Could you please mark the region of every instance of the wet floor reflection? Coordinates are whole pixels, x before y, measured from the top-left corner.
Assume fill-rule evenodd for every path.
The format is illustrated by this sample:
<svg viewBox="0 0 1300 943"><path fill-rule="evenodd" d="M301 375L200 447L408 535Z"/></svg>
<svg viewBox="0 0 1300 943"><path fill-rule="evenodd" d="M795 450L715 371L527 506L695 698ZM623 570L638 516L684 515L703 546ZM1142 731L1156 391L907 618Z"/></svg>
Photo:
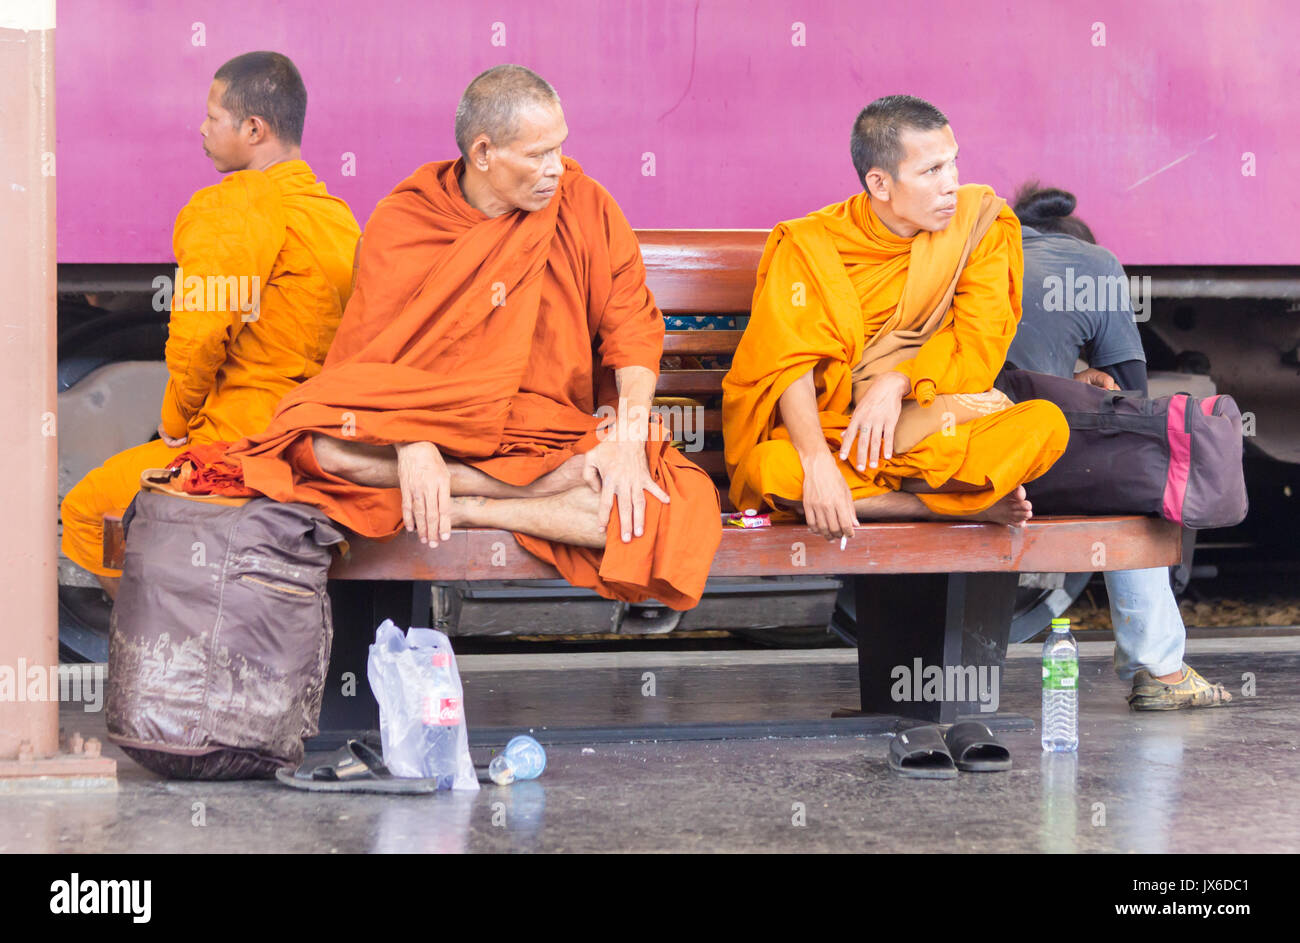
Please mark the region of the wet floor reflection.
<svg viewBox="0 0 1300 943"><path fill-rule="evenodd" d="M493 824L498 827L503 827L517 839L535 838L542 827L546 803L546 787L538 781L521 781L507 787L488 790L487 797L494 803L501 802L501 821L494 819Z"/></svg>
<svg viewBox="0 0 1300 943"><path fill-rule="evenodd" d="M380 812L374 826L374 838L369 850L375 853L446 854L464 853L467 849L478 793L459 791L453 791L432 796L393 797Z"/></svg>
<svg viewBox="0 0 1300 943"><path fill-rule="evenodd" d="M374 821L374 838L368 850L379 853L458 854L470 850L470 834L476 835L476 844L501 840L512 850L532 851L543 828L546 802L546 787L537 781L524 781L505 787L484 786L478 793L458 792L440 793L433 797L416 797L390 800Z"/></svg>
<svg viewBox="0 0 1300 943"><path fill-rule="evenodd" d="M1122 742L1112 761L1118 766L1111 775L1111 791L1122 800L1121 814L1112 815L1108 824L1116 830L1115 841L1125 850L1142 853L1165 853L1170 851L1170 841L1174 836L1174 819L1182 803L1183 758L1185 737L1204 719L1190 714L1178 733L1163 732L1157 727L1161 718L1156 718L1149 727L1134 733L1129 743Z"/></svg>
<svg viewBox="0 0 1300 943"><path fill-rule="evenodd" d="M1041 788L1039 802L1039 850L1048 853L1075 853L1078 849L1078 834L1080 811L1077 795L1078 754L1074 752L1065 753L1041 752L1039 765Z"/></svg>

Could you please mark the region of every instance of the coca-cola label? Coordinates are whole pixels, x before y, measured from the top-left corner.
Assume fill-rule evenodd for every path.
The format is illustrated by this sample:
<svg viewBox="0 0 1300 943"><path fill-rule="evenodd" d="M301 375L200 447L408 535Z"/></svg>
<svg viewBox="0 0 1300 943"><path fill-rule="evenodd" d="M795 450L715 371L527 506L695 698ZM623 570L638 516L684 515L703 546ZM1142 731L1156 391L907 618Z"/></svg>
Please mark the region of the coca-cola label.
<svg viewBox="0 0 1300 943"><path fill-rule="evenodd" d="M433 696L429 696L424 699L422 720L425 725L452 726L461 724L462 719L461 699L457 698L440 698Z"/></svg>

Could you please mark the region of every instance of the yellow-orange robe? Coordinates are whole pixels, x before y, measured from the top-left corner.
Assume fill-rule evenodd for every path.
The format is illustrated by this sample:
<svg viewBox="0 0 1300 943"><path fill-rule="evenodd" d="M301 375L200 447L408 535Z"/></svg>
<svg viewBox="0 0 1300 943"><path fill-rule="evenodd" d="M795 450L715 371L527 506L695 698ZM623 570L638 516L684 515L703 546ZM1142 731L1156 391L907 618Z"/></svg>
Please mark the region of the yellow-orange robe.
<svg viewBox="0 0 1300 943"><path fill-rule="evenodd" d="M452 457L510 485L526 485L597 444L597 408L617 405L614 369L637 365L658 373L665 324L649 290L636 236L610 194L567 157L557 192L543 210L488 217L467 203L459 186L460 160L425 164L380 202L366 226L356 289L322 374L285 397L267 431L233 446L226 459L241 462L245 485L277 500L308 503L362 535L387 538L403 528L400 489L366 487L322 470L311 446L312 432L378 446L427 440ZM615 507L603 552L516 534L523 548L555 566L569 582L630 603L653 598L680 610L698 603L721 532L718 494L708 475L663 441L647 442L648 470L672 501L647 500L644 535L622 542Z"/></svg>
<svg viewBox="0 0 1300 943"><path fill-rule="evenodd" d="M81 567L107 577L121 574L102 566L102 515L124 510L137 492L143 469L164 466L190 446L237 439L266 427L282 395L320 371L348 298L359 226L345 201L329 194L305 161L295 160L275 164L265 170L241 170L194 194L175 220L173 245L178 267L172 296L166 359L169 375L160 410L163 429L172 437L188 436L187 446L174 449L157 439L115 455L70 490L62 505L63 552Z"/></svg>
<svg viewBox="0 0 1300 943"><path fill-rule="evenodd" d="M928 435L915 446L860 473L856 467L856 440L847 463L837 458L853 409L851 369L861 360L865 345L898 310L904 325L919 323L945 294L988 187L969 185L959 188L956 216L944 231L902 238L889 231L875 214L865 193L776 227L768 239L760 265L751 318L723 384L723 416L726 462L732 483L730 494L736 508L777 507L776 498L795 503L802 498L803 468L778 411L779 398L793 382L812 370L822 431L855 500L899 489L904 478L919 478L935 489L952 480L981 487L981 491L916 494L935 513L958 515L981 512L1026 481L1042 475L1064 451L1069 431L1060 409L1044 401L1031 401ZM989 230L974 248L958 280L950 319L921 346L915 357L894 368L912 380L909 398L927 406L936 394L988 392L1002 365L1020 317L1023 264L1019 222L1004 204Z"/></svg>

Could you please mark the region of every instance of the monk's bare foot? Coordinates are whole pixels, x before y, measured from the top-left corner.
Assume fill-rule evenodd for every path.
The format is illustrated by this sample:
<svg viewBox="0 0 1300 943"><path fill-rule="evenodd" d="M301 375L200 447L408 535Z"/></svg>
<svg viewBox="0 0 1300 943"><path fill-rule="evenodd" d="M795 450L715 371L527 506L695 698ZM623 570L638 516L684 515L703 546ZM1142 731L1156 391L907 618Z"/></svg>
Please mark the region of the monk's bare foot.
<svg viewBox="0 0 1300 943"><path fill-rule="evenodd" d="M586 459L581 455L574 455L557 468L537 479L525 488L528 496L542 497L566 492L584 483L582 477Z"/></svg>
<svg viewBox="0 0 1300 943"><path fill-rule="evenodd" d="M1032 516L1032 505L1027 499L1026 492L1022 485L1013 492L1008 494L984 511L970 516L970 520L990 522L1019 527L1023 527Z"/></svg>

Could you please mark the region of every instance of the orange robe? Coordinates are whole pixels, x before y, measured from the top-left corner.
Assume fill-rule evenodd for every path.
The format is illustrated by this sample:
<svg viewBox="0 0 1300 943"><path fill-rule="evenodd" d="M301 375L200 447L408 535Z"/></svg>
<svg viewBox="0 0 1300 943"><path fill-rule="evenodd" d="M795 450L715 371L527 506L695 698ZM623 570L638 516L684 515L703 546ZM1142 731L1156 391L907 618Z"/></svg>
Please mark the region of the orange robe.
<svg viewBox="0 0 1300 943"><path fill-rule="evenodd" d="M1044 401L1030 401L929 435L907 451L858 473L855 440L848 463L837 458L853 409L851 370L862 358L864 346L898 312L903 326L920 323L945 294L988 188L971 184L958 189L958 212L945 230L904 239L890 232L875 214L865 193L774 228L760 263L751 318L723 384L725 459L732 483L730 494L736 508L777 507L776 499L794 502L802 499L803 468L778 411L779 398L796 379L813 370L822 431L855 500L899 489L904 478L920 478L933 488L952 481L976 485L981 491L916 494L935 513L959 515L982 512L1019 485L1044 473L1064 451L1069 431L1060 409ZM948 323L934 332L913 357L894 368L912 379L910 398L925 406L938 394L981 393L990 390L1020 320L1023 260L1018 219L1005 204L961 271Z"/></svg>
<svg viewBox="0 0 1300 943"><path fill-rule="evenodd" d="M266 427L283 395L320 371L350 293L352 261L360 229L347 203L329 193L305 161L293 159L262 170L238 171L194 195L176 219L173 243L177 265L165 357L169 372L160 411L163 428L172 437L188 436L187 446L175 449L156 439L113 456L69 491L62 505L63 552L77 564L99 575L117 577L121 572L102 567L102 515L124 511L138 490L143 469L164 466L190 446L237 439Z"/></svg>
<svg viewBox="0 0 1300 943"><path fill-rule="evenodd" d="M658 373L665 324L649 290L636 237L611 195L567 158L558 190L545 209L534 212L514 211L491 219L467 203L459 187L460 160L425 164L380 202L365 229L356 289L322 374L285 397L267 431L233 446L227 458L241 461L246 485L277 500L308 503L360 534L385 538L403 529L400 489L362 486L320 469L311 446L311 432L379 446L429 440L444 454L511 485L525 485L596 445L597 407L617 405L613 370L634 364ZM650 473L671 498L669 506L648 497L644 534L623 544L614 508L603 552L516 534L523 548L555 566L569 582L627 602L657 599L680 610L698 602L721 531L717 492L708 476L664 441L646 444Z"/></svg>

